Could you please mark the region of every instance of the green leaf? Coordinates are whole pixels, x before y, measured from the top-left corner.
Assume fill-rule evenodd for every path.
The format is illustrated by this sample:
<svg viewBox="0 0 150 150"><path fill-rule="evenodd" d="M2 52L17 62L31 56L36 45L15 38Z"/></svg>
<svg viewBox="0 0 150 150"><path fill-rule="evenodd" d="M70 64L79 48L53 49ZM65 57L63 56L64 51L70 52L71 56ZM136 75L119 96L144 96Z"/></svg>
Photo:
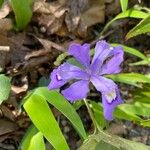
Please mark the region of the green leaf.
<svg viewBox="0 0 150 150"><path fill-rule="evenodd" d="M146 116L150 116L150 107L145 107L145 105L141 103L138 103L138 106L135 102L135 104L123 104L119 106L118 105L118 109L119 109L129 114L132 114L145 117Z"/></svg>
<svg viewBox="0 0 150 150"><path fill-rule="evenodd" d="M133 121L139 124L142 119L138 116L137 115L132 113L128 111L126 111L126 108L125 110L123 106L124 104L121 105L119 105L115 108L114 113L115 114L113 114L115 118L126 120ZM103 111L102 104L100 103L98 103L91 101L93 111L99 113L101 118L102 113L103 115ZM106 123L108 122L105 122L105 126L107 125ZM93 107L94 105L94 109Z"/></svg>
<svg viewBox="0 0 150 150"><path fill-rule="evenodd" d="M72 104L75 109L76 110L78 110L83 104L84 106L84 102L82 101L76 101L76 102Z"/></svg>
<svg viewBox="0 0 150 150"><path fill-rule="evenodd" d="M73 58L69 58L68 60L67 58L67 62L80 68L84 68L83 67L77 60Z"/></svg>
<svg viewBox="0 0 150 150"><path fill-rule="evenodd" d="M42 99L45 99L52 105L56 108L69 119L72 124L76 130L83 139L86 139L87 138L86 133L81 120L79 116L72 105L58 92L56 91L49 91L47 87L43 87L39 88L33 93L40 96L44 98Z"/></svg>
<svg viewBox="0 0 150 150"><path fill-rule="evenodd" d="M131 113L131 112L126 110L124 106L124 104L120 105L118 105L115 110L114 113L115 118L126 120L136 122L134 123L140 124L140 123L142 120L140 117L133 113Z"/></svg>
<svg viewBox="0 0 150 150"><path fill-rule="evenodd" d="M103 141L100 141L96 146L95 150L101 150L98 148L101 148L103 150L121 150L121 149L116 147L112 145L107 142Z"/></svg>
<svg viewBox="0 0 150 150"><path fill-rule="evenodd" d="M120 0L121 7L123 12L125 12L128 6L128 0Z"/></svg>
<svg viewBox="0 0 150 150"><path fill-rule="evenodd" d="M150 87L150 84L144 84L142 89L140 88L136 88L133 93L133 98L134 102L138 102L137 101L144 103L150 104L150 89L149 91Z"/></svg>
<svg viewBox="0 0 150 150"><path fill-rule="evenodd" d="M10 79L4 75L2 73L0 76L0 104L5 100L7 100L9 96L11 88Z"/></svg>
<svg viewBox="0 0 150 150"><path fill-rule="evenodd" d="M124 104L117 106L117 108L114 113L114 115L115 117L120 119L129 120L133 121L138 124L141 125L145 126L150 127L150 120L148 119L149 120L144 120L143 117L150 116L150 104L146 103L137 102L133 104ZM142 118L140 117L138 116L142 116Z"/></svg>
<svg viewBox="0 0 150 150"><path fill-rule="evenodd" d="M34 94L32 94L26 101L23 106L31 119L33 123L37 128L38 130L42 132L42 133L45 137L52 145L56 150L69 150L69 148L63 135L53 114L48 105L46 101L42 96Z"/></svg>
<svg viewBox="0 0 150 150"><path fill-rule="evenodd" d="M102 32L101 33L102 36L103 34L113 22L119 19L127 18L128 17L133 18L137 18L142 19L147 17L148 15L149 14L138 10L132 9L130 9L126 11L119 14L114 18L106 24Z"/></svg>
<svg viewBox="0 0 150 150"><path fill-rule="evenodd" d="M135 66L146 65L150 65L150 58L149 57L147 58L148 60L139 61L134 63L130 63L129 65L131 66Z"/></svg>
<svg viewBox="0 0 150 150"><path fill-rule="evenodd" d="M146 120L142 122L141 125L145 126L146 127L150 127L150 120Z"/></svg>
<svg viewBox="0 0 150 150"><path fill-rule="evenodd" d="M150 32L150 14L137 25L132 29L130 30L126 36L126 39L129 39L135 36L146 33Z"/></svg>
<svg viewBox="0 0 150 150"><path fill-rule="evenodd" d="M0 0L0 8L1 8L4 2L4 0Z"/></svg>
<svg viewBox="0 0 150 150"><path fill-rule="evenodd" d="M38 133L38 132L37 128L33 125L31 125L28 129L25 135L22 140L21 145L21 150L28 150L30 145L30 142L33 136L37 133Z"/></svg>
<svg viewBox="0 0 150 150"><path fill-rule="evenodd" d="M118 105L115 109L113 114L114 118L121 119L125 120L132 121L137 124L141 125L145 125L146 126L150 125L150 124L148 124L147 120L144 120L143 117L150 116L150 104L140 103L141 102L137 102L133 104L124 104ZM91 108L93 109L95 115L95 112L100 115L99 116L99 120L96 118L95 118L97 122L99 121L103 114L103 110L102 105L101 103L97 103L92 101L90 101L92 106ZM104 125L107 126L106 121ZM105 127L103 126L102 126L100 127ZM97 114L97 118L98 116Z"/></svg>
<svg viewBox="0 0 150 150"><path fill-rule="evenodd" d="M135 96L133 100L136 101L138 101L143 103L147 103L150 104L150 98L146 96L138 96L137 94L136 98Z"/></svg>
<svg viewBox="0 0 150 150"><path fill-rule="evenodd" d="M38 82L38 86L40 87L44 87L48 86L48 85L50 81L50 79L47 79L47 78L43 76L43 77L40 78Z"/></svg>
<svg viewBox="0 0 150 150"><path fill-rule="evenodd" d="M41 132L39 132L35 134L32 138L30 142L30 144L28 150L45 150L45 145L43 135Z"/></svg>
<svg viewBox="0 0 150 150"><path fill-rule="evenodd" d="M132 85L139 87L141 86L137 83L150 83L150 78L144 75L136 73L123 73L121 74L107 75L106 77L113 79L115 81L121 82Z"/></svg>
<svg viewBox="0 0 150 150"><path fill-rule="evenodd" d="M32 12L31 3L33 1L29 0L11 0L10 2L12 7L15 14L16 23L17 29L21 30L25 28L30 21L32 16Z"/></svg>
<svg viewBox="0 0 150 150"><path fill-rule="evenodd" d="M123 50L128 53L138 57L148 62L148 58L142 53L138 50L137 49L126 46L120 44L114 43L110 44L113 46L119 46L119 45L123 47Z"/></svg>
<svg viewBox="0 0 150 150"><path fill-rule="evenodd" d="M99 150L97 149L102 150L100 149L105 150L150 150L150 147L145 145L141 143L136 142L125 139L114 135L111 135L105 132L101 131L99 131L99 133L94 135L90 135L88 139L88 141L87 139L79 149L80 150ZM103 148L100 147L99 144L101 145L102 143ZM112 149L109 148L112 146ZM109 145L106 146L106 144L107 144ZM105 144L106 147L104 147Z"/></svg>
<svg viewBox="0 0 150 150"><path fill-rule="evenodd" d="M59 55L54 63L55 66L59 66L66 58L68 56L68 52L65 52Z"/></svg>
<svg viewBox="0 0 150 150"><path fill-rule="evenodd" d="M103 127L102 128L106 127L107 123L104 117L102 105L93 101L90 101L90 104L94 114L96 120L99 126Z"/></svg>

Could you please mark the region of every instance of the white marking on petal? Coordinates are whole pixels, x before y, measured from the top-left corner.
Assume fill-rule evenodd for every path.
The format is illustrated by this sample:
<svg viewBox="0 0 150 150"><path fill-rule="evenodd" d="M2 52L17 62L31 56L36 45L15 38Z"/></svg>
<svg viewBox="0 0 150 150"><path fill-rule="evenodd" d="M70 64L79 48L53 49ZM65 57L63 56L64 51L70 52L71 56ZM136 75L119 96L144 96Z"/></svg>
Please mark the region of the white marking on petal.
<svg viewBox="0 0 150 150"><path fill-rule="evenodd" d="M108 100L108 103L112 103L113 99L114 101L116 97L116 91L114 90L109 93L105 95L106 97L107 102Z"/></svg>
<svg viewBox="0 0 150 150"><path fill-rule="evenodd" d="M110 50L113 50L114 48L115 47L110 47Z"/></svg>
<svg viewBox="0 0 150 150"><path fill-rule="evenodd" d="M60 75L58 73L56 76L58 80L61 80L62 79Z"/></svg>

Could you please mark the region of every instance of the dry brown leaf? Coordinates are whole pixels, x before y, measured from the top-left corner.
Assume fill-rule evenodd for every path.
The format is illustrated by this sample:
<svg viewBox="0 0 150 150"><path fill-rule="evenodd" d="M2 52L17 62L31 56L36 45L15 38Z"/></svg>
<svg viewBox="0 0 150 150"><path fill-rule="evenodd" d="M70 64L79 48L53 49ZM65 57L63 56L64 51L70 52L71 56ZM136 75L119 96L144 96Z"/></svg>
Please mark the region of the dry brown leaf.
<svg viewBox="0 0 150 150"><path fill-rule="evenodd" d="M28 88L28 84L24 84L24 85L20 87L12 85L11 88L12 91L16 94L21 94L22 92L26 92Z"/></svg>
<svg viewBox="0 0 150 150"><path fill-rule="evenodd" d="M33 9L36 14L34 19L38 22L39 26L44 27L46 28L47 34L56 34L64 36L70 36L70 34L74 34L80 37L86 37L87 35L87 29L95 24L104 22L105 5L104 0L58 0L60 1L50 2L45 2L39 1L35 2Z"/></svg>
<svg viewBox="0 0 150 150"><path fill-rule="evenodd" d="M10 5L8 1L5 1L3 4L1 9L0 10L0 19L2 19L6 17L9 13L11 10L11 9Z"/></svg>
<svg viewBox="0 0 150 150"><path fill-rule="evenodd" d="M86 37L87 35L87 29L92 26L98 23L103 22L104 22L104 16L105 18L104 13L105 5L101 5L101 7L96 4L94 6L90 8L81 15L81 19L78 30L78 34L82 37Z"/></svg>
<svg viewBox="0 0 150 150"><path fill-rule="evenodd" d="M120 6L120 2L117 0L113 0L113 2L107 4L106 7L106 14L108 17L113 15L111 14L113 14L117 15L120 11L121 7Z"/></svg>
<svg viewBox="0 0 150 150"><path fill-rule="evenodd" d="M34 3L34 7L33 8L34 12L38 14L37 19L40 26L45 26L48 31L46 31L50 34L56 33L62 26L64 19L65 12L68 10L60 3L56 2L47 3L39 1Z"/></svg>
<svg viewBox="0 0 150 150"><path fill-rule="evenodd" d="M65 51L64 47L62 47L62 46L55 43L51 41L45 39L39 38L37 38L41 44L42 44L45 49L46 50L53 51L51 49L53 48L59 51L55 51L57 52L61 51Z"/></svg>
<svg viewBox="0 0 150 150"><path fill-rule="evenodd" d="M111 3L115 0L105 0L105 3Z"/></svg>
<svg viewBox="0 0 150 150"><path fill-rule="evenodd" d="M67 13L65 21L67 25L68 30L73 33L80 36L81 37L86 37L87 35L87 29L93 25L97 24L95 23L100 23L104 22L104 10L105 6L104 4L104 0L81 0L75 1L77 0L72 0L71 2L70 0L69 11L68 13Z"/></svg>
<svg viewBox="0 0 150 150"><path fill-rule="evenodd" d="M0 62L0 66L1 72L5 67L7 58L10 48L9 46L0 46L0 59L1 57Z"/></svg>
<svg viewBox="0 0 150 150"><path fill-rule="evenodd" d="M11 19L9 18L3 18L5 19L0 19L0 33L3 32L5 32L13 28L13 23Z"/></svg>
<svg viewBox="0 0 150 150"><path fill-rule="evenodd" d="M61 8L63 5L62 3L56 2L51 2L50 4L46 2L42 1L35 1L34 5L33 6L33 12L39 13L50 14L55 14L57 18L58 17L61 16L61 12L58 12Z"/></svg>
<svg viewBox="0 0 150 150"><path fill-rule="evenodd" d="M7 107L5 105L1 105L0 108L3 114L3 116L7 118L12 121L15 121L15 116L11 110Z"/></svg>
<svg viewBox="0 0 150 150"><path fill-rule="evenodd" d="M16 130L18 127L16 124L6 119L0 119L0 136L3 136L1 135L7 134Z"/></svg>
<svg viewBox="0 0 150 150"><path fill-rule="evenodd" d="M0 59L0 67L3 68L8 64L9 64L13 67L14 66L18 63L20 63L24 61L24 58L26 54L32 51L28 47L24 46L24 43L26 39L27 38L25 33L24 32L16 34L12 32L5 31L0 34L0 46L9 46L10 48L10 50L8 51L0 51L0 55L2 59Z"/></svg>
<svg viewBox="0 0 150 150"><path fill-rule="evenodd" d="M9 41L6 35L7 35L6 32L1 32L0 35L0 44L1 48L0 53L0 59L1 57L0 62L0 67L2 71L4 69L6 64L9 62L9 57L8 59L9 55L10 49L5 49L7 48L5 47L10 48L8 44L9 42L7 41Z"/></svg>

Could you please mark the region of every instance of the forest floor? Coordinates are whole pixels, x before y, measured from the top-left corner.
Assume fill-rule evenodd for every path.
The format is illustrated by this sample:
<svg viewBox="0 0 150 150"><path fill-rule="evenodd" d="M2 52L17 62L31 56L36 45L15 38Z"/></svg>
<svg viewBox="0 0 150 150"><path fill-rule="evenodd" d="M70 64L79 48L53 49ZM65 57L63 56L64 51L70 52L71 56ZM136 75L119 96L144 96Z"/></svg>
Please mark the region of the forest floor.
<svg viewBox="0 0 150 150"><path fill-rule="evenodd" d="M54 63L59 55L67 50L68 45L74 42L83 43L87 42L92 44L93 48L98 39L104 39L109 42L122 44L136 48L146 54L150 53L148 52L150 40L146 35L139 36L130 40L126 41L125 38L126 33L135 25L137 24L138 20L134 19L126 19L115 22L102 38L99 36L106 23L120 12L120 5L118 0L62 0L50 0L46 2L39 0L34 5L33 9L34 11L31 23L28 26L24 31L20 32L9 30L9 25L6 19L3 24L0 21L0 46L10 46L10 51L0 51L0 67L2 68L2 72L12 78L11 83L11 93L9 99L0 106L0 150L14 150L18 149L20 141L31 123L25 112L20 111L20 103L28 91L37 87L47 85L48 83L50 72L56 67ZM131 122L125 121L114 120L110 125L108 132L121 136L128 139L141 142L150 146L150 129L139 126ZM72 150L75 150L81 143L78 136L67 119L63 116L55 109L52 110L60 121L60 124L67 140ZM135 67L127 65L132 62L136 62L138 59L133 56L126 54L124 63L122 67L124 72L135 72L150 73L150 68L146 67ZM91 124L91 120L87 114L86 107L78 111L87 129L91 132L93 128ZM132 99L131 91L134 90L134 87L120 84L122 94L125 100L128 101ZM90 96L93 100L99 99L98 93L93 90ZM133 6L136 2L136 0L131 3L129 7ZM148 5L149 2L143 1L143 5ZM5 7L6 11L9 8ZM1 9L0 14L1 16Z"/></svg>

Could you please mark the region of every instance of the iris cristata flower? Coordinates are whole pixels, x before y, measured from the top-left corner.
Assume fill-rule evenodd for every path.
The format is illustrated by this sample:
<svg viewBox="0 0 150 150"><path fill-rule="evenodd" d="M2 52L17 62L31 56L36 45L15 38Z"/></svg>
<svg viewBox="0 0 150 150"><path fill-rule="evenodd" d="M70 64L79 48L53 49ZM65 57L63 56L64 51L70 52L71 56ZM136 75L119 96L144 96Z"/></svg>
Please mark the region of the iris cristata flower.
<svg viewBox="0 0 150 150"><path fill-rule="evenodd" d="M98 41L95 48L95 53L92 60L90 58L90 45L88 44L81 45L79 44L71 44L69 48L68 53L76 59L82 66L81 68L77 66L70 64L66 62L61 65L56 69L54 69L50 76L51 80L50 85L49 83L48 88L51 90L58 89L65 84L71 80L77 80L72 84L68 88L61 91L65 98L71 102L75 102L75 101L83 99L87 97L89 90L89 82L91 82L100 93L101 91L102 98L102 102L104 113L104 117L108 120L112 120L113 118L113 112L116 106L122 103L124 101L122 101L118 87L112 80L105 77L104 76L104 75L113 74L119 73L121 71L120 64L122 63L124 54L123 50L121 46L111 47L107 42L103 41Z"/></svg>

